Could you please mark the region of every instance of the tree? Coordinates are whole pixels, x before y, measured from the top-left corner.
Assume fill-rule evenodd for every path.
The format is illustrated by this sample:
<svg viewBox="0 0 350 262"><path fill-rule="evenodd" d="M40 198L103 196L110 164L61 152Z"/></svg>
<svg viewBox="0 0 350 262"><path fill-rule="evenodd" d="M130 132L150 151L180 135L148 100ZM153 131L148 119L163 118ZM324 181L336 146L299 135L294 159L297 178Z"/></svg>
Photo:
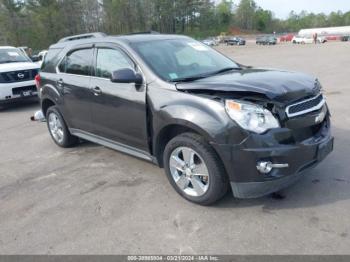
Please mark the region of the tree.
<svg viewBox="0 0 350 262"><path fill-rule="evenodd" d="M339 26L344 25L343 17L343 13L340 11L336 12L331 12L328 18L329 24L331 26Z"/></svg>
<svg viewBox="0 0 350 262"><path fill-rule="evenodd" d="M254 28L261 32L269 32L272 28L272 22L273 18L272 16L272 12L268 10L263 10L262 8L258 8L255 13L254 20Z"/></svg>
<svg viewBox="0 0 350 262"><path fill-rule="evenodd" d="M232 18L232 2L230 1L224 0L217 6L216 10L217 8L218 23L219 21L220 26L226 26L226 27L230 25Z"/></svg>
<svg viewBox="0 0 350 262"><path fill-rule="evenodd" d="M270 33L274 31L281 32L296 32L302 28L350 25L350 13L333 12L329 15L309 13L305 11L299 13L291 12L288 18L284 20L274 18L272 12L258 7L254 0L240 0L236 8L233 4L233 0L223 0L219 2L211 0L0 0L0 42L6 42L11 45L20 46L29 46L35 49L47 48L64 36L89 32L102 31L112 35L152 30L164 33L174 33L185 34L200 38L218 35L222 32L228 32L232 25L248 31Z"/></svg>
<svg viewBox="0 0 350 262"><path fill-rule="evenodd" d="M14 43L17 45L21 45L22 41L23 26L25 22L25 17L23 14L24 4L22 1L10 0L1 0L0 5L1 9L0 10L0 16L1 28L4 28L3 33L5 37L9 41Z"/></svg>
<svg viewBox="0 0 350 262"><path fill-rule="evenodd" d="M350 11L346 13L343 15L343 16L344 22L343 20L344 25L350 25Z"/></svg>
<svg viewBox="0 0 350 262"><path fill-rule="evenodd" d="M238 24L242 29L246 29L251 30L253 29L254 21L254 17L256 10L257 6L254 0L241 0L236 11L236 17Z"/></svg>

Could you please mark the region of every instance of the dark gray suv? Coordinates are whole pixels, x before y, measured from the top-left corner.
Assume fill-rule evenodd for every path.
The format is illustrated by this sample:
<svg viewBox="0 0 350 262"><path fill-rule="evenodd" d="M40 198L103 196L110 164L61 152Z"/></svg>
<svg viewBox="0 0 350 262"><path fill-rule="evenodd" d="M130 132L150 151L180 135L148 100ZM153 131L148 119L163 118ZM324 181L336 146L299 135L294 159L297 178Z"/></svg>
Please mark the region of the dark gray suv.
<svg viewBox="0 0 350 262"><path fill-rule="evenodd" d="M50 47L37 80L40 89L42 110L46 117L49 131L55 143L63 148L75 145L80 138L94 142L152 162L164 168L171 184L178 193L188 200L203 205L211 204L221 198L231 187L234 197L249 198L259 197L280 190L302 177L303 173L323 160L333 150L333 139L330 129L330 114L319 82L315 78L299 73L248 67L238 64L211 48L186 36L153 34L138 34L112 37L100 34L64 39Z"/></svg>

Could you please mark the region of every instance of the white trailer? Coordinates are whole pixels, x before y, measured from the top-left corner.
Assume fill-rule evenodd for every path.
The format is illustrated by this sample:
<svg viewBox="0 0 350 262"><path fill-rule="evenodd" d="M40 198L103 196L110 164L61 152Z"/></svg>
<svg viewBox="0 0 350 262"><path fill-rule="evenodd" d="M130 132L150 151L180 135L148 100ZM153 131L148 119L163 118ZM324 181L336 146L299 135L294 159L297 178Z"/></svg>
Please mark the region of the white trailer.
<svg viewBox="0 0 350 262"><path fill-rule="evenodd" d="M350 26L344 26L340 27L335 27L319 28L301 29L298 34L298 35L302 36L306 36L310 37L316 33L319 35L338 35L342 36L346 35L350 35Z"/></svg>

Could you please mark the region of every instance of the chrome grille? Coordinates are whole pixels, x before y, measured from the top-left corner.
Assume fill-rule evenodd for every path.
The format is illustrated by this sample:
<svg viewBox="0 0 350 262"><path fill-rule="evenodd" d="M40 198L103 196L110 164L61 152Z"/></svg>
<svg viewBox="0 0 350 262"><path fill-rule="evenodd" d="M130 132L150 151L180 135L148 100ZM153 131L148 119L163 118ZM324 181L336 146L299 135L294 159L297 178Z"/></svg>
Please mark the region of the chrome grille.
<svg viewBox="0 0 350 262"><path fill-rule="evenodd" d="M20 82L25 81L34 80L35 77L39 70L35 69L31 69L29 70L22 70L18 71L6 72L0 73L0 83L5 83Z"/></svg>
<svg viewBox="0 0 350 262"><path fill-rule="evenodd" d="M308 99L305 100L291 105L286 108L286 113L288 117L292 117L308 113L317 110L321 109L324 104L325 104L325 100L322 94L319 94L318 96Z"/></svg>

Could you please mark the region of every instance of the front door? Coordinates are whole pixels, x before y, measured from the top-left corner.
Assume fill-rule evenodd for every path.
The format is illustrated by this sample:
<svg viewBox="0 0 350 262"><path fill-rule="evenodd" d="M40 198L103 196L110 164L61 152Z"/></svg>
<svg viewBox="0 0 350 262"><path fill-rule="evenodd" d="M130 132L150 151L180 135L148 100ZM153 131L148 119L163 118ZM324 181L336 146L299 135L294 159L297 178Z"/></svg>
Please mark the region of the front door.
<svg viewBox="0 0 350 262"><path fill-rule="evenodd" d="M116 46L101 45L97 45L95 51L95 73L91 80L91 88L94 92L94 103L92 109L92 115L94 126L94 133L104 138L148 152L149 152L147 131L146 106L146 85L137 86L133 83L112 83L110 80L112 72L121 69L129 68L137 71L137 67L131 58L126 53Z"/></svg>

